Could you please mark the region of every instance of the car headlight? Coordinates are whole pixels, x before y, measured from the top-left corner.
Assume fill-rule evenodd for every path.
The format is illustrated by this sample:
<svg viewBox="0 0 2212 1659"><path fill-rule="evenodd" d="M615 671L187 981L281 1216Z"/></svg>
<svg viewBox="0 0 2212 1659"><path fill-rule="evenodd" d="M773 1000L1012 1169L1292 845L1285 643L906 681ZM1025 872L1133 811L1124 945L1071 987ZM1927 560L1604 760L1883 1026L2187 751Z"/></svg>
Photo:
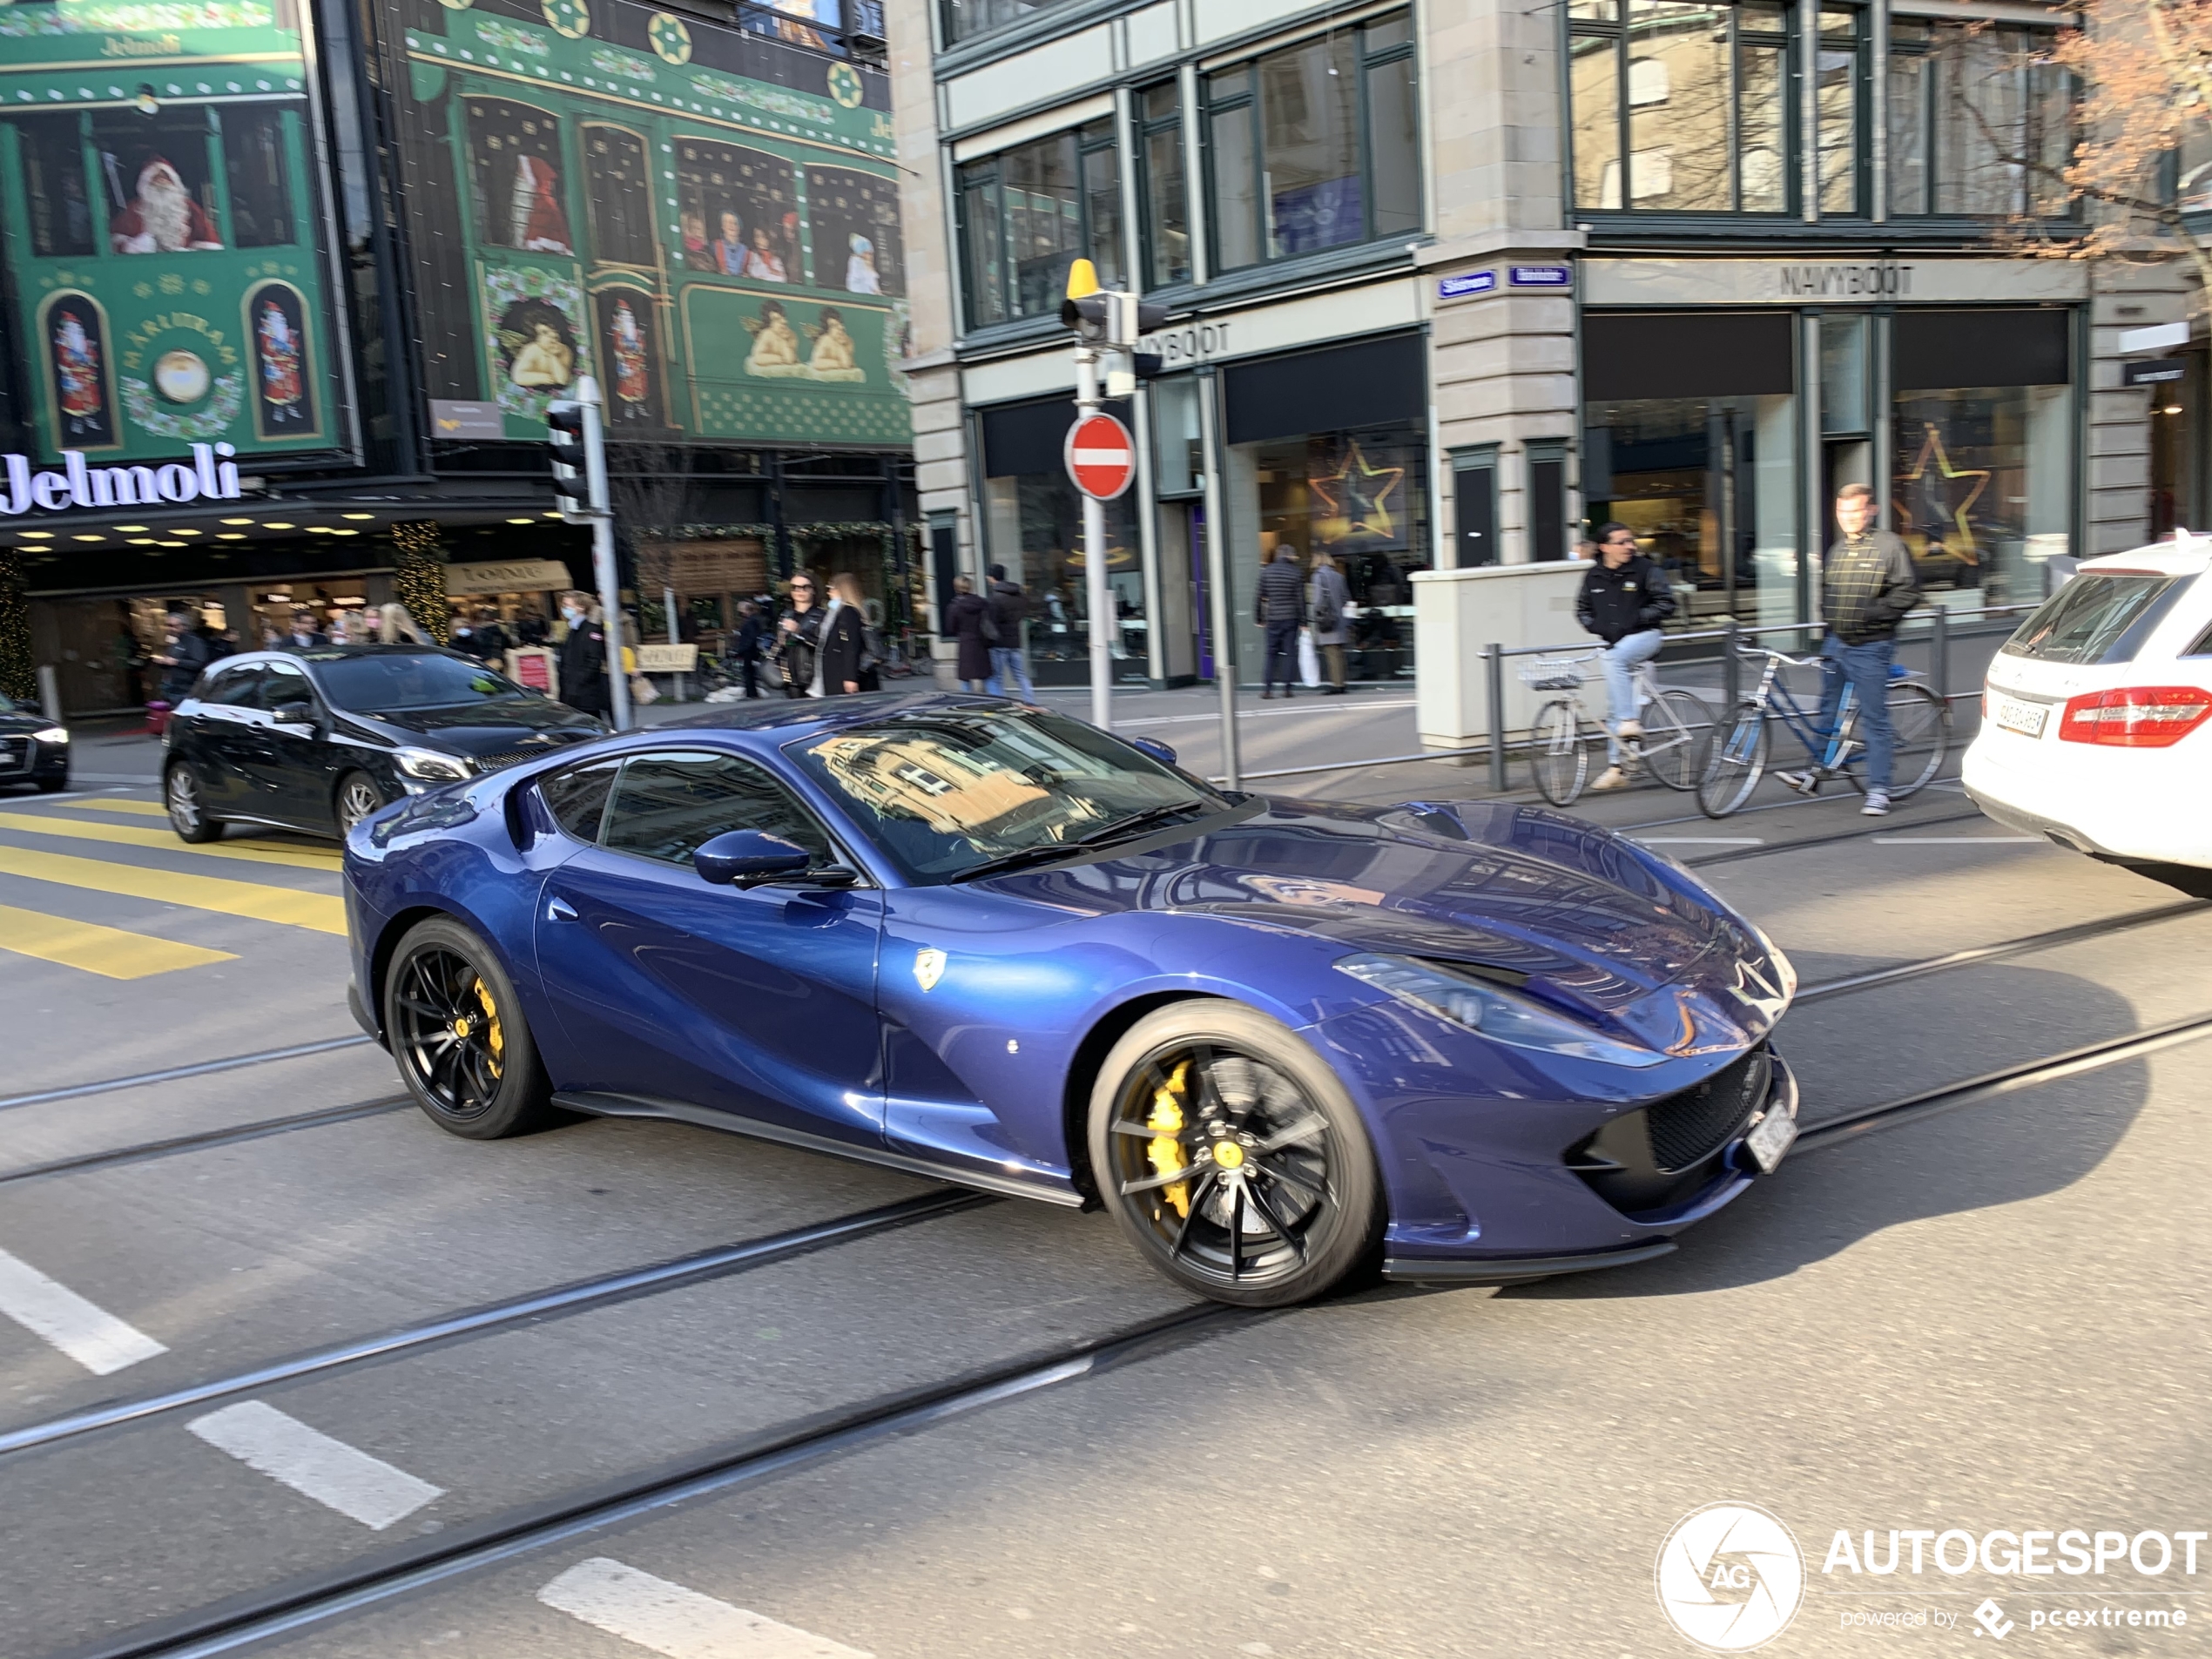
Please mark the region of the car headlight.
<svg viewBox="0 0 2212 1659"><path fill-rule="evenodd" d="M1456 974L1434 964L1403 957L1362 954L1337 961L1336 968L1366 984L1414 1002L1502 1044L1638 1069L1656 1065L1669 1058L1664 1054L1610 1038L1489 983Z"/></svg>
<svg viewBox="0 0 2212 1659"><path fill-rule="evenodd" d="M464 758L415 747L401 747L395 752L395 759L402 772L416 779L437 782L463 781L473 774L472 764Z"/></svg>
<svg viewBox="0 0 2212 1659"><path fill-rule="evenodd" d="M70 742L70 732L59 726L53 726L33 732L32 737L34 741L44 744L64 745Z"/></svg>

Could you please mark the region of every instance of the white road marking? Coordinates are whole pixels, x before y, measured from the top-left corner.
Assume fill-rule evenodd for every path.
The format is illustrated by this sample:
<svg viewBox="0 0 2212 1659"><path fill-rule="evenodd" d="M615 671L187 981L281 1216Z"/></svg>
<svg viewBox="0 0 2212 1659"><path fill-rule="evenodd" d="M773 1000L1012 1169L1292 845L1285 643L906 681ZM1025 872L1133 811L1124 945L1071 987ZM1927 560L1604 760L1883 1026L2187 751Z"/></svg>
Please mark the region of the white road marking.
<svg viewBox="0 0 2212 1659"><path fill-rule="evenodd" d="M673 1659L872 1659L869 1655L741 1608L607 1558L591 1558L563 1572L537 1591L539 1601L610 1634Z"/></svg>
<svg viewBox="0 0 2212 1659"><path fill-rule="evenodd" d="M0 1313L26 1328L97 1375L109 1375L168 1351L164 1345L4 1251L0 1251Z"/></svg>
<svg viewBox="0 0 2212 1659"><path fill-rule="evenodd" d="M186 1426L193 1434L256 1470L374 1530L382 1530L442 1495L443 1490L322 1433L260 1401L246 1401L196 1419Z"/></svg>
<svg viewBox="0 0 2212 1659"><path fill-rule="evenodd" d="M1764 837L1687 837L1666 838L1632 836L1639 844L1649 846L1760 846L1765 844Z"/></svg>
<svg viewBox="0 0 2212 1659"><path fill-rule="evenodd" d="M1993 836L1990 837L1877 835L1871 838L1875 845L1949 845L1969 846L1993 845L2043 845L2042 838L2031 836Z"/></svg>

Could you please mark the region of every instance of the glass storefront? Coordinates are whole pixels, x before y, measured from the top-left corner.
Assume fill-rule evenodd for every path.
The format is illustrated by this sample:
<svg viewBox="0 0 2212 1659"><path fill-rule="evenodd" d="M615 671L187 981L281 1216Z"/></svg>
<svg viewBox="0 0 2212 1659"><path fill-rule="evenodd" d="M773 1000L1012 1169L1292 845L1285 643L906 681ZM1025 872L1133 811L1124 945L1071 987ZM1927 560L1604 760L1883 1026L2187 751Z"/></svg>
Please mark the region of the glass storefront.
<svg viewBox="0 0 2212 1659"><path fill-rule="evenodd" d="M1763 623L1787 623L1798 618L1798 420L1794 368L1795 319L1787 313L1586 315L1583 495L1590 527L1617 520L1635 531L1639 548L1669 575L1677 597L1675 628L1710 626L1727 616Z"/></svg>

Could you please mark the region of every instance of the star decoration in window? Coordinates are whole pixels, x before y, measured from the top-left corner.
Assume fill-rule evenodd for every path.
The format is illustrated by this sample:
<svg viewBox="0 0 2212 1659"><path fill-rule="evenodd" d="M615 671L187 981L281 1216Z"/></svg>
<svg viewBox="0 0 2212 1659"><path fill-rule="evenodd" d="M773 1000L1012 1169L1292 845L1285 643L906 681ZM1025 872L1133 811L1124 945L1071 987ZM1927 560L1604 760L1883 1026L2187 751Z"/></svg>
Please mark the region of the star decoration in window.
<svg viewBox="0 0 2212 1659"><path fill-rule="evenodd" d="M1405 468L1379 468L1370 465L1356 440L1349 445L1343 466L1333 475L1308 478L1309 485L1327 506L1329 516L1341 517L1345 523L1345 537L1364 533L1387 540L1395 537L1395 526L1389 507L1389 498L1402 484Z"/></svg>
<svg viewBox="0 0 2212 1659"><path fill-rule="evenodd" d="M1964 545L1956 551L1971 563L1979 563L1977 544L1969 518L1970 510L1989 486L1990 470L1954 468L1935 422L1924 422L1924 442L1909 470L1898 474L1898 482L1920 484L1918 497L1920 507L1910 526L1928 533L1946 526L1930 539L1947 542L1949 524L1955 524ZM1973 480L1961 499L1953 481ZM1931 462L1937 470L1930 473Z"/></svg>

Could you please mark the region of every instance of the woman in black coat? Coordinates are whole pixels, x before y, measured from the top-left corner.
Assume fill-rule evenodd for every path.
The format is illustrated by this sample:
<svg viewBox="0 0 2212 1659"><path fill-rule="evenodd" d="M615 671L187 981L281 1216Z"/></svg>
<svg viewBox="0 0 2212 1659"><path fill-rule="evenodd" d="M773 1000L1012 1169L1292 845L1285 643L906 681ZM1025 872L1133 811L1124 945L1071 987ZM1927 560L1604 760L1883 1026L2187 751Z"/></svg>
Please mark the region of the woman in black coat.
<svg viewBox="0 0 2212 1659"><path fill-rule="evenodd" d="M990 643L981 631L990 611L988 604L974 592L971 578L962 575L954 579L955 596L945 608L943 631L957 642L956 676L968 691L981 691L991 671Z"/></svg>
<svg viewBox="0 0 2212 1659"><path fill-rule="evenodd" d="M848 571L833 577L833 608L821 631L819 654L822 693L825 697L880 690L880 680L870 648L863 599L858 578Z"/></svg>

